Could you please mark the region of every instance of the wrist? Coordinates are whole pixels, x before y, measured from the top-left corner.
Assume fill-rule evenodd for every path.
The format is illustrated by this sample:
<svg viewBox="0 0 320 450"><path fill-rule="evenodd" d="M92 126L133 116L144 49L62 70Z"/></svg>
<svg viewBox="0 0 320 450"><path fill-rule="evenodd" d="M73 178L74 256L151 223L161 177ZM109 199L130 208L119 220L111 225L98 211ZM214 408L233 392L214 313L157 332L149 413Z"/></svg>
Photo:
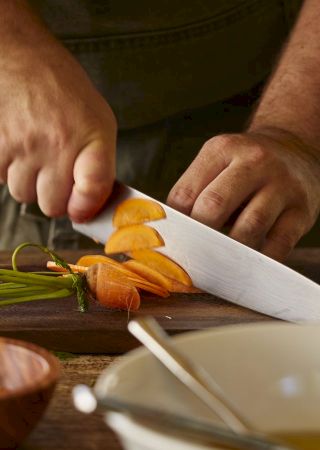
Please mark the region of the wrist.
<svg viewBox="0 0 320 450"><path fill-rule="evenodd" d="M26 0L0 0L0 56L2 57L10 54L10 52L16 52L19 48L24 49L35 47L39 49L44 46L49 47L52 43L57 41L47 28L38 15L34 12L29 4Z"/></svg>
<svg viewBox="0 0 320 450"><path fill-rule="evenodd" d="M298 132L294 132L289 129L277 126L266 124L251 123L246 131L249 135L264 137L271 140L285 148L289 151L298 155L303 159L310 163L315 164L320 168L320 146L313 145Z"/></svg>

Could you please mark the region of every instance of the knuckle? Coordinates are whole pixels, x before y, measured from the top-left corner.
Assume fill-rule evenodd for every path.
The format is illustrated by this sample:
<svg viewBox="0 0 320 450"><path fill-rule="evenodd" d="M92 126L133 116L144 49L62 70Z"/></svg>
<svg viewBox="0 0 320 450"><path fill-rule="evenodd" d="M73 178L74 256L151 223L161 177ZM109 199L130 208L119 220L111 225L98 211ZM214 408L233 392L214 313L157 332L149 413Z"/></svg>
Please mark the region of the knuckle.
<svg viewBox="0 0 320 450"><path fill-rule="evenodd" d="M215 149L218 149L223 150L235 145L237 141L237 139L235 135L229 134L221 134L223 135L219 135L215 136L204 143L202 150L207 151L211 151Z"/></svg>
<svg viewBox="0 0 320 450"><path fill-rule="evenodd" d="M220 134L222 135L218 135L213 138L212 139L217 146L221 148L226 148L230 146L235 144L237 141L237 139L235 135L229 134Z"/></svg>
<svg viewBox="0 0 320 450"><path fill-rule="evenodd" d="M277 246L278 250L281 254L288 254L293 248L301 236L301 234L297 232L293 231L279 230L270 235L268 238L269 241Z"/></svg>
<svg viewBox="0 0 320 450"><path fill-rule="evenodd" d="M218 192L216 191L208 191L206 194L201 196L198 203L200 203L200 207L204 210L221 209L223 208L226 202L225 198Z"/></svg>
<svg viewBox="0 0 320 450"><path fill-rule="evenodd" d="M173 204L184 205L188 206L193 204L195 202L196 196L195 192L189 187L185 186L176 186L178 187L174 187L170 194L170 202Z"/></svg>
<svg viewBox="0 0 320 450"><path fill-rule="evenodd" d="M249 150L247 154L247 160L249 165L251 166L255 166L263 164L267 162L269 158L269 153L265 146L262 145L262 144L256 143L250 147L249 146Z"/></svg>
<svg viewBox="0 0 320 450"><path fill-rule="evenodd" d="M248 233L256 234L262 232L266 228L268 220L267 214L262 211L258 210L254 210L249 213L248 214L245 220L244 225Z"/></svg>

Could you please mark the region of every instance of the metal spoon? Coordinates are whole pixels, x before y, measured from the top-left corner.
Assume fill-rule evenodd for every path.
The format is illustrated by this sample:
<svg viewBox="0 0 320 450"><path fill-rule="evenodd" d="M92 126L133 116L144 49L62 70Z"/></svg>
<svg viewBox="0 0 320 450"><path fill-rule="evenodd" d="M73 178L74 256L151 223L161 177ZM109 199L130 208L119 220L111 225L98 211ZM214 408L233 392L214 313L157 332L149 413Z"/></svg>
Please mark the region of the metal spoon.
<svg viewBox="0 0 320 450"><path fill-rule="evenodd" d="M150 428L160 429L167 433L172 432L180 434L184 438L190 438L199 443L200 442L216 447L217 445L236 450L294 450L291 448L283 445L250 433L244 435L235 433L231 430L224 428L192 418L180 415L152 407L141 405L106 395L101 396L96 394L87 385L76 385L72 392L74 405L80 411L84 413L91 413L97 408L104 412L109 411L115 411L123 413L144 424Z"/></svg>

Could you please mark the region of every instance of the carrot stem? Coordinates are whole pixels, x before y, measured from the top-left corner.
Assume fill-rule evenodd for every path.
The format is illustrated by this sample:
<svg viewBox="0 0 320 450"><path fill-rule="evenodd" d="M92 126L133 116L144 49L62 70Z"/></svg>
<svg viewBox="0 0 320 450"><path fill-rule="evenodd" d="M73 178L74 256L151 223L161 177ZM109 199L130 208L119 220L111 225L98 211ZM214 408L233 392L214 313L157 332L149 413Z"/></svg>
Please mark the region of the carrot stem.
<svg viewBox="0 0 320 450"><path fill-rule="evenodd" d="M37 285L42 285L55 288L60 287L72 288L74 281L71 275L63 277L57 278L53 278L52 276L33 274L25 272L21 272L16 270L4 269L0 269L0 280L3 281L14 282L26 284Z"/></svg>
<svg viewBox="0 0 320 450"><path fill-rule="evenodd" d="M19 297L24 296L27 294L29 295L35 293L45 293L54 292L52 291L54 290L45 288L42 286L24 286L26 287L21 287L5 289L1 289L0 292L0 301L2 297L3 298L15 297L15 298Z"/></svg>
<svg viewBox="0 0 320 450"><path fill-rule="evenodd" d="M18 298L6 300L0 300L0 307L15 304L32 301L40 300L53 299L67 297L71 296L73 293L73 291L69 289L61 289L48 293L44 293L40 294L23 296Z"/></svg>

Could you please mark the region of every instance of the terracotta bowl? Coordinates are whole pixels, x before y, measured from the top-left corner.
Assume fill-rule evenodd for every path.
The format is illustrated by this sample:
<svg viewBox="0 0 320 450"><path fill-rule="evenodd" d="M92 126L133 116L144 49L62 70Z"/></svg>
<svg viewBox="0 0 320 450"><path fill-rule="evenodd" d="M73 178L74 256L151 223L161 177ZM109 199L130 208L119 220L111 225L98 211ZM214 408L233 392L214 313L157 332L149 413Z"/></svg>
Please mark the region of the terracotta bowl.
<svg viewBox="0 0 320 450"><path fill-rule="evenodd" d="M59 363L56 357L46 350L38 346L27 342L6 338L0 337L0 449L16 448L31 431L44 413L52 394L60 373Z"/></svg>

